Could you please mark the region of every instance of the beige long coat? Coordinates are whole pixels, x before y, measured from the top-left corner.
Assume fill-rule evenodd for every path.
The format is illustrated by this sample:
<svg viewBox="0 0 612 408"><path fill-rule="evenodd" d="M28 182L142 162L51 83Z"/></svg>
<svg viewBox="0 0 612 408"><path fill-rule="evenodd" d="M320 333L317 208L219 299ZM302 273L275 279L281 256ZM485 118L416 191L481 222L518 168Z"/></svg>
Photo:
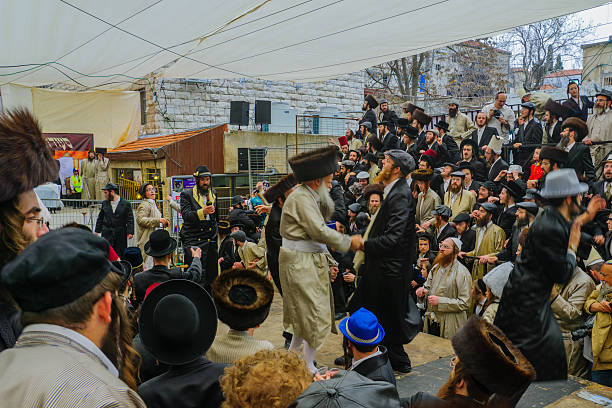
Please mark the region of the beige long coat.
<svg viewBox="0 0 612 408"><path fill-rule="evenodd" d="M452 212L451 220L455 218L458 214L462 213L466 213L470 214L476 202L476 196L470 191L463 189L459 194L459 195L451 205L451 194L450 189L444 194L444 205L450 207Z"/></svg>
<svg viewBox="0 0 612 408"><path fill-rule="evenodd" d="M333 310L333 299L330 278L330 266L336 265L328 251L322 253L302 252L281 247L279 257L279 272L283 293L283 314L284 326L292 331L293 335L304 339L311 347L318 349L323 345L331 332L336 333ZM283 238L295 241L310 240L328 245L343 253L348 252L351 242L350 237L339 233L326 225L318 204L318 194L305 185L301 185L288 197L283 207L280 226L280 233Z"/></svg>
<svg viewBox="0 0 612 408"><path fill-rule="evenodd" d="M260 246L257 244L252 242L246 241L243 246L238 248L238 253L245 267L251 262L257 259L257 261L253 270L255 270L264 276L268 278L268 271L266 259L266 252L265 247Z"/></svg>
<svg viewBox="0 0 612 408"><path fill-rule="evenodd" d="M467 314L471 291L471 277L467 268L456 260L453 264L446 268L441 267L436 263L429 274L424 286L428 296L434 295L439 297L438 306L428 304L427 308L424 331L428 332L428 319L434 320L440 324L440 335L444 338L450 339L467 320Z"/></svg>
<svg viewBox="0 0 612 408"><path fill-rule="evenodd" d="M441 201L440 197L430 187L424 195L423 191L418 194L416 211L415 218L416 223L420 225L428 221L432 221L434 217L431 213L432 209L433 211L437 205L440 205Z"/></svg>
<svg viewBox="0 0 612 408"><path fill-rule="evenodd" d="M475 227L477 235L476 248L466 254L469 256L473 256L492 255L496 254L502 250L506 238L505 233L500 227L495 224L491 224L485 231L481 242L478 242L479 227ZM493 264L480 264L478 260L474 260L472 271L472 279L475 280L481 278L492 269L496 266Z"/></svg>
<svg viewBox="0 0 612 408"><path fill-rule="evenodd" d="M139 205L136 212L136 220L138 228L138 245L144 257L144 244L149 241L150 236L153 231L160 228L160 221L161 215L159 211L153 203L147 200L143 200Z"/></svg>
<svg viewBox="0 0 612 408"><path fill-rule="evenodd" d="M85 199L94 200L96 197L96 164L97 160L82 159L80 163L80 171L82 178L83 185L83 189L82 198Z"/></svg>
<svg viewBox="0 0 612 408"><path fill-rule="evenodd" d="M458 111L454 121L452 119L448 118L450 125L450 134L453 138L453 139L459 143L466 138L469 137L476 128L474 124L470 118L462 112Z"/></svg>
<svg viewBox="0 0 612 408"><path fill-rule="evenodd" d="M109 181L108 169L109 163L109 158L104 157L102 161L96 159L96 177L95 175L96 183L96 199L100 200L104 199L104 195L101 189L104 188Z"/></svg>

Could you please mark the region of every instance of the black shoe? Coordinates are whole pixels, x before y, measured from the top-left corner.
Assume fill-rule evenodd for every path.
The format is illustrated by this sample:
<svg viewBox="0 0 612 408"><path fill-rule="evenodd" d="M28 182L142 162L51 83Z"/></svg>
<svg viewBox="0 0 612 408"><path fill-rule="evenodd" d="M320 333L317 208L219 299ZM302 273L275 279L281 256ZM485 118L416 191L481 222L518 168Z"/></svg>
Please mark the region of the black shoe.
<svg viewBox="0 0 612 408"><path fill-rule="evenodd" d="M399 365L392 368L396 371L397 371L401 373L410 373L411 371L411 365L409 364L401 364L403 365Z"/></svg>
<svg viewBox="0 0 612 408"><path fill-rule="evenodd" d="M291 344L291 340L289 339L285 339L284 348L288 350L290 348Z"/></svg>
<svg viewBox="0 0 612 408"><path fill-rule="evenodd" d="M334 316L335 320L340 320L344 318L346 314L346 312L336 312Z"/></svg>
<svg viewBox="0 0 612 408"><path fill-rule="evenodd" d="M334 364L338 366L344 367L345 365L345 363L344 356L340 356L334 360Z"/></svg>

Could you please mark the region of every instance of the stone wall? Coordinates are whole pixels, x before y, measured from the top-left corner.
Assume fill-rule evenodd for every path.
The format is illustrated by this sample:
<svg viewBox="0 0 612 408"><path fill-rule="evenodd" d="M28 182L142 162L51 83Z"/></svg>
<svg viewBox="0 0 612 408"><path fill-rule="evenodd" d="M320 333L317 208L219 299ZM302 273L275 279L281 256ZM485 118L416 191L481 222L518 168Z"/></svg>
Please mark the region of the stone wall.
<svg viewBox="0 0 612 408"><path fill-rule="evenodd" d="M141 134L167 133L203 127L216 124L229 122L231 100L248 101L250 106L248 130L256 130L254 119L254 105L256 99L267 100L286 103L297 110L297 114L312 113L326 107L334 107L341 111L360 111L363 100L364 80L364 72L345 75L337 79L308 83L295 83L288 81L271 81L246 78L230 80L166 79L152 76L146 81L141 81L132 85L131 90L143 90L146 94L146 123L141 130Z"/></svg>

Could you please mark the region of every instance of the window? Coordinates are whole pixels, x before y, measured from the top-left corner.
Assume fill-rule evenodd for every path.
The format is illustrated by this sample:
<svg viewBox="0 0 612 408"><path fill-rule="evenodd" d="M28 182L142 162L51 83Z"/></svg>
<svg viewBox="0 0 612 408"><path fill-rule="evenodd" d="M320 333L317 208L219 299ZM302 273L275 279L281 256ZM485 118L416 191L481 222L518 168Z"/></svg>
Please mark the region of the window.
<svg viewBox="0 0 612 408"><path fill-rule="evenodd" d="M612 76L608 76L610 77L605 77L603 81L603 87L612 86Z"/></svg>
<svg viewBox="0 0 612 408"><path fill-rule="evenodd" d="M141 121L141 125L145 125L146 123L146 105L147 107L146 100L146 91L144 88L139 90L140 98Z"/></svg>

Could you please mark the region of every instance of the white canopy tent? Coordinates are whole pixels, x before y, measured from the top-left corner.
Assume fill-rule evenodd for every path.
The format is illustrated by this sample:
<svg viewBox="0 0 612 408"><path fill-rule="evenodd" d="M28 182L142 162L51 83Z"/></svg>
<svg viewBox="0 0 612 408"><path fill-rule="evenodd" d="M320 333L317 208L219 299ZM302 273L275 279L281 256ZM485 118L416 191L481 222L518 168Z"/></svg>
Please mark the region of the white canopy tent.
<svg viewBox="0 0 612 408"><path fill-rule="evenodd" d="M59 82L90 87L125 88L132 82L153 72L169 77L198 78L229 78L250 77L273 80L313 81L333 77L404 56L475 38L488 37L515 27L605 4L606 0L511 0L501 1L479 0L391 0L378 2L370 0L115 0L96 1L90 0L3 0L0 9L0 37L3 49L0 55L0 85L8 83L36 86Z"/></svg>

